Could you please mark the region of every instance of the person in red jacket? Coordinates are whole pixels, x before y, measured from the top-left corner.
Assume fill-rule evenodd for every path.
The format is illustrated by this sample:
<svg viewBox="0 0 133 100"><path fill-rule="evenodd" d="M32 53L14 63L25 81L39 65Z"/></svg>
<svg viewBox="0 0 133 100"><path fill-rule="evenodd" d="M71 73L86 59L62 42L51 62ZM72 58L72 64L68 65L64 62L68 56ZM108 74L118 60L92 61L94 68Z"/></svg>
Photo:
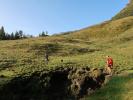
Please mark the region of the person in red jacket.
<svg viewBox="0 0 133 100"><path fill-rule="evenodd" d="M108 74L112 74L113 63L113 59L109 56L106 56L106 67L107 65L106 69Z"/></svg>

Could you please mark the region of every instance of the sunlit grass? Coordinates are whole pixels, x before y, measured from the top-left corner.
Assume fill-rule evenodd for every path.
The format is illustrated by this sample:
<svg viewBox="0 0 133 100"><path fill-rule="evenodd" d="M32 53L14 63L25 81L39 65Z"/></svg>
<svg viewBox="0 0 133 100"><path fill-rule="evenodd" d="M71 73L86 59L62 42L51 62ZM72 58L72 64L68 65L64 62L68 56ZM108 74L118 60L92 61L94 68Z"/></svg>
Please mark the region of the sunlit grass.
<svg viewBox="0 0 133 100"><path fill-rule="evenodd" d="M110 39L106 39L102 41L95 41L91 40L89 41L79 40L81 39L71 40L70 39L60 36L62 37L57 37L37 38L23 40L7 41L0 41L1 45L0 46L1 50L0 51L0 62L1 60L0 67L1 71L6 73L7 69L12 71L12 69L15 74L19 74L25 72L32 72L36 70L51 69L56 68L54 67L59 67L64 66L62 67L73 66L82 67L86 66L98 68L104 68L105 64L106 55L111 55L114 60L114 69L119 72L128 69L132 69L133 65L132 61L133 57L133 46L132 48L133 43L131 40L125 42L125 39L123 42L122 40L118 42L118 39L121 38L123 39L126 36L121 35L120 36L116 38L116 37ZM51 55L50 56L50 60L47 66L44 55L43 49L45 48L39 47L48 43L55 43L52 41L57 41L56 45L58 44L59 49ZM90 52L89 51L84 53L84 51L80 52L74 50L78 50L82 48L83 48L94 51ZM31 48L37 44L36 51ZM128 34L129 37L133 36L131 35L133 34ZM63 62L60 61L63 59ZM39 51L41 52L37 52L37 50ZM72 41L74 42L69 42Z"/></svg>
<svg viewBox="0 0 133 100"><path fill-rule="evenodd" d="M132 100L133 98L133 86L132 88L133 82L133 70L132 73L126 73L126 75L119 76L115 76L108 82L110 83L107 83L104 87L99 90L96 91L95 94L91 94L90 96L84 98L83 100Z"/></svg>

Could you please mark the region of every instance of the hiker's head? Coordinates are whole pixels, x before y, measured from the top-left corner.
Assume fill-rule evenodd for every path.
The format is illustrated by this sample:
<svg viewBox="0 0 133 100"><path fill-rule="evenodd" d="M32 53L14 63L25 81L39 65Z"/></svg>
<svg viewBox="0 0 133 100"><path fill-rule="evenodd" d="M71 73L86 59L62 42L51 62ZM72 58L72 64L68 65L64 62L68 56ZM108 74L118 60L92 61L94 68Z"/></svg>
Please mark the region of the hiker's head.
<svg viewBox="0 0 133 100"><path fill-rule="evenodd" d="M106 58L109 58L111 56L106 56Z"/></svg>

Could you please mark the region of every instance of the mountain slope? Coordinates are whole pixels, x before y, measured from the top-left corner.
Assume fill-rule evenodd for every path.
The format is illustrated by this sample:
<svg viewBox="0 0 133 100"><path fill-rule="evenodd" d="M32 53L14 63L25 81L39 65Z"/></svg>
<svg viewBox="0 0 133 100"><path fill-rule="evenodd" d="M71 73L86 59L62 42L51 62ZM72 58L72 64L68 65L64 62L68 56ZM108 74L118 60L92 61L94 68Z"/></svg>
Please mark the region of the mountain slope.
<svg viewBox="0 0 133 100"><path fill-rule="evenodd" d="M98 38L102 39L100 38L107 38L105 37L110 38L112 38L119 35L128 30L131 28L133 28L133 17L131 16L132 17L128 17L112 21L108 21L101 24L97 25L87 28L81 30L73 33L68 35L74 38L86 39L87 40L91 38L96 38L94 39Z"/></svg>
<svg viewBox="0 0 133 100"><path fill-rule="evenodd" d="M129 4L122 10L116 15L111 19L114 20L120 19L126 17L133 16L133 0L130 0Z"/></svg>
<svg viewBox="0 0 133 100"><path fill-rule="evenodd" d="M95 25L90 27L85 28L78 31L76 31L66 35L66 36L70 37L69 36L72 38L88 40L93 39L111 38L112 38L119 35L132 28L133 28L133 0L130 0L129 4L121 11L115 16L110 20L102 23L100 24Z"/></svg>

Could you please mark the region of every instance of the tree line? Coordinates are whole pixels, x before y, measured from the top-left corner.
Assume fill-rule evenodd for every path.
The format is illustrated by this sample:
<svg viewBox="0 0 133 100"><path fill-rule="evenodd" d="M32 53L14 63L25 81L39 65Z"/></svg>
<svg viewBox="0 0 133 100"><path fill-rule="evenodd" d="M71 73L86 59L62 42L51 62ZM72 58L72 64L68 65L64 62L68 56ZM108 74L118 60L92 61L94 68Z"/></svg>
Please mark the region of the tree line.
<svg viewBox="0 0 133 100"><path fill-rule="evenodd" d="M39 34L39 37L44 37L48 36L48 31L44 32L43 30L42 33Z"/></svg>
<svg viewBox="0 0 133 100"><path fill-rule="evenodd" d="M13 32L10 34L5 32L5 30L3 26L0 28L0 40L14 40L27 38L31 37L29 38L34 37L32 35L28 35L24 34L22 30L16 31L17 32ZM39 37L43 37L48 36L48 32L46 31L45 33L44 31L37 36Z"/></svg>

